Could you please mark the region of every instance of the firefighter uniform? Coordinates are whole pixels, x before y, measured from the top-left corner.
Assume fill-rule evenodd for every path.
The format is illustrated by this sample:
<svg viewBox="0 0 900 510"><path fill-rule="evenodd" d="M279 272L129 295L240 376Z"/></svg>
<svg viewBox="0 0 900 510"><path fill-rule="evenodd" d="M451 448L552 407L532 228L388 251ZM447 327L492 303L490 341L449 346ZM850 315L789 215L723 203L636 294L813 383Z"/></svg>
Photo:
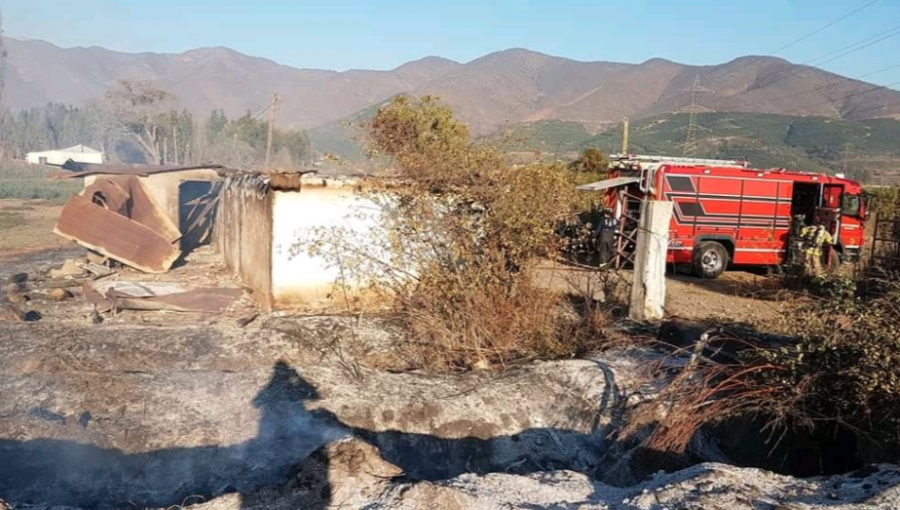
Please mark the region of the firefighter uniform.
<svg viewBox="0 0 900 510"><path fill-rule="evenodd" d="M803 255L805 269L808 275L815 276L822 274L823 250L825 246L829 246L833 244L833 237L825 229L823 225L811 225L803 228L800 233L804 248Z"/></svg>

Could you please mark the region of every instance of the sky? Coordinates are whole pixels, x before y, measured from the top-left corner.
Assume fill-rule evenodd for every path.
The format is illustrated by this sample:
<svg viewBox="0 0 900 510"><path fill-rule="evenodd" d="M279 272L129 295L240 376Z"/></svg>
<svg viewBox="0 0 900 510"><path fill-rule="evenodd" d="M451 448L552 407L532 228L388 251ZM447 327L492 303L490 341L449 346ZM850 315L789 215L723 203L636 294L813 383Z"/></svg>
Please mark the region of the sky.
<svg viewBox="0 0 900 510"><path fill-rule="evenodd" d="M883 85L900 82L900 67L876 74L868 74L900 63L900 0L879 0L846 19L780 52L781 47L869 3L873 0L605 0L584 1L464 0L449 1L273 0L239 1L221 0L0 0L5 32L8 36L45 40L63 47L94 45L125 52L155 52L176 53L199 47L225 46L250 55L264 57L295 67L343 70L351 68L388 69L431 54L466 62L497 50L519 47L584 61L600 60L639 63L656 56L687 64L719 64L747 54L780 56L797 63L808 63L828 53L897 28L897 35L821 66L828 70Z"/></svg>

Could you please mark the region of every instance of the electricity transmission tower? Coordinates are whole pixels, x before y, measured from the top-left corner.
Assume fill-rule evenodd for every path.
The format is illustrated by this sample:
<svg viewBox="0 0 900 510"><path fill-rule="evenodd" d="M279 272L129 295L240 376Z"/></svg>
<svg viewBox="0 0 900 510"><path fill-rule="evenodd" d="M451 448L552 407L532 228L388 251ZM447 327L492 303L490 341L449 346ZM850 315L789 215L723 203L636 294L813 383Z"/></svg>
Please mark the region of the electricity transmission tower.
<svg viewBox="0 0 900 510"><path fill-rule="evenodd" d="M678 109L675 113L689 113L689 122L687 128L687 134L683 149L683 157L692 157L696 155L697 148L696 133L699 128L696 122L696 116L698 113L711 112L711 109L698 104L698 95L701 93L714 93L714 91L700 85L700 77L697 75L691 88L681 91L691 93L691 103L689 107Z"/></svg>

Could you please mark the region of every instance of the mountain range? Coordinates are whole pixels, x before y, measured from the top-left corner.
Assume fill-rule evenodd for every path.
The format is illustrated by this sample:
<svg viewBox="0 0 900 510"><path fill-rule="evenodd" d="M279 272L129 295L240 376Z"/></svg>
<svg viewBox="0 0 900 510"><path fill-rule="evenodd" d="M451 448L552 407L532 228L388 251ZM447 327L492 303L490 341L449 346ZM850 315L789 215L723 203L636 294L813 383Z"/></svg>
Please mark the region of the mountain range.
<svg viewBox="0 0 900 510"><path fill-rule="evenodd" d="M232 117L263 109L277 90L283 101L277 117L280 126L309 129L341 121L400 93L439 95L479 135L510 125L551 120L579 123L594 134L616 125L626 116L636 120L690 108L704 111L815 116L854 121L886 117L900 118L900 92L814 68L795 64L779 58L756 56L742 57L720 65L693 66L656 58L640 64L577 61L521 49L494 52L465 64L434 56L410 62L391 70L350 70L341 72L315 69L298 69L222 47L197 49L178 54L122 53L98 47L61 48L45 41L5 38L8 60L4 106L18 110L52 101L76 105L100 96L117 79L140 78L154 81L177 96L184 107L202 116L219 107Z"/></svg>

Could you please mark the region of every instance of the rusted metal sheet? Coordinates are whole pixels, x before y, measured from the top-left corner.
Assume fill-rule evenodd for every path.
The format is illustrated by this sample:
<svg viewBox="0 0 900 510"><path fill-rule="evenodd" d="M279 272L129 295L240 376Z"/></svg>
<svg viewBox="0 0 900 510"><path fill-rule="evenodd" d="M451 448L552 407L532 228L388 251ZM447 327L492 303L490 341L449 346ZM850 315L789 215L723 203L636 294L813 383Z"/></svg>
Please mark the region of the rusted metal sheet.
<svg viewBox="0 0 900 510"><path fill-rule="evenodd" d="M217 312L226 309L244 292L240 289L218 288L202 288L187 290L175 284L128 282L110 282L98 284L89 282L84 285L84 297L101 312L129 309L136 310L163 310L185 312Z"/></svg>
<svg viewBox="0 0 900 510"><path fill-rule="evenodd" d="M135 221L92 202L89 198L76 194L69 200L61 213L54 232L63 237L140 270L152 273L159 273L167 271L179 256L180 252L171 241L156 231Z"/></svg>
<svg viewBox="0 0 900 510"><path fill-rule="evenodd" d="M112 211L127 217L155 231L172 243L182 236L177 227L171 219L151 197L137 178L133 176L113 176L99 179L93 184L87 187L81 194L86 197Z"/></svg>
<svg viewBox="0 0 900 510"><path fill-rule="evenodd" d="M129 175L144 176L161 173L205 169L218 170L226 168L220 165L195 165L191 166L177 165L135 165L78 163L70 160L61 166L64 170L68 170L68 172L62 172L51 175L51 177L64 179L77 178L94 175Z"/></svg>
<svg viewBox="0 0 900 510"><path fill-rule="evenodd" d="M176 242L182 235L172 221L151 198L135 175L105 177L98 180L70 199L61 213L54 232L83 246L133 267L147 272L156 273L167 271L180 255Z"/></svg>

